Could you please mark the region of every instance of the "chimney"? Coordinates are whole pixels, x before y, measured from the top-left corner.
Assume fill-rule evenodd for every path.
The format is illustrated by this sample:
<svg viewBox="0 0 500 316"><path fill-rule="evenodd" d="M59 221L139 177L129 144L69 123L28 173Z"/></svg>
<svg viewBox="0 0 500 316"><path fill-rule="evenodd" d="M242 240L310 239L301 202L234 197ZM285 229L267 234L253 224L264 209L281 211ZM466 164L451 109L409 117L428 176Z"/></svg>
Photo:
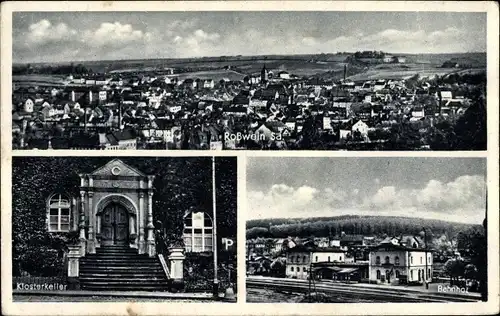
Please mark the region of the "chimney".
<svg viewBox="0 0 500 316"><path fill-rule="evenodd" d="M122 101L120 101L119 110L119 117L118 122L119 120L118 124L119 122L119 128L122 129Z"/></svg>
<svg viewBox="0 0 500 316"><path fill-rule="evenodd" d="M343 78L345 82L347 70L347 65L344 65L344 69Z"/></svg>

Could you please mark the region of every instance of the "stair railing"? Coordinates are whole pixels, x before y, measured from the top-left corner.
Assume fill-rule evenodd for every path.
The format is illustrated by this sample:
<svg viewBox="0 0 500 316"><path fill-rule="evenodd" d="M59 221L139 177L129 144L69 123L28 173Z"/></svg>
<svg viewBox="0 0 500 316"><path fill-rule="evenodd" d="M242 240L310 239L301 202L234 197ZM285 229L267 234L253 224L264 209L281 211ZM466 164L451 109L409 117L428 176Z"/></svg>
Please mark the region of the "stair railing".
<svg viewBox="0 0 500 316"><path fill-rule="evenodd" d="M170 280L170 272L168 266L164 257L162 253L158 253L158 257L159 259L164 272L168 280L169 278Z"/></svg>
<svg viewBox="0 0 500 316"><path fill-rule="evenodd" d="M168 247L165 241L165 239L163 229L157 229L156 228L155 233L156 252L160 261L163 270L168 280L169 279L170 281L170 273L166 259L167 257L168 259Z"/></svg>

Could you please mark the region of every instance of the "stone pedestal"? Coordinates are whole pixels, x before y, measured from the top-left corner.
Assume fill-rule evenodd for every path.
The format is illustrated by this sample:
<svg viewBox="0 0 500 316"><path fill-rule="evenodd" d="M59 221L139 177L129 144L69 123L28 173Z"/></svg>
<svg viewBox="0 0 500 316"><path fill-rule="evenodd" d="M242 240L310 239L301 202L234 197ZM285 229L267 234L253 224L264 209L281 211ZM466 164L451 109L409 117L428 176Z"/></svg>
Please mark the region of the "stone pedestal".
<svg viewBox="0 0 500 316"><path fill-rule="evenodd" d="M67 273L68 279L68 290L80 290L79 277L79 259L81 256L80 249L82 248L78 245L72 245L68 246L69 250L68 256L68 269Z"/></svg>
<svg viewBox="0 0 500 316"><path fill-rule="evenodd" d="M169 254L168 258L170 271L171 283L172 288L176 289L180 289L184 287L183 272L184 274L183 263L185 259L184 252L184 248L180 247L176 247L174 248L169 248Z"/></svg>
<svg viewBox="0 0 500 316"><path fill-rule="evenodd" d="M79 251L80 256L82 257L86 255L86 244L87 246L86 239L84 238L80 238L80 242Z"/></svg>

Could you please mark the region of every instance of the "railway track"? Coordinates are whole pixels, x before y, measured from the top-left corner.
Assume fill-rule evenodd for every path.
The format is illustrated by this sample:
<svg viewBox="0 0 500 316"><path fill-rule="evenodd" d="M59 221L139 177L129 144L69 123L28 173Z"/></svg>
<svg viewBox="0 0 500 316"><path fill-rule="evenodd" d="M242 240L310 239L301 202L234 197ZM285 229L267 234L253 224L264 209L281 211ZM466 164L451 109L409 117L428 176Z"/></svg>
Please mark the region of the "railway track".
<svg viewBox="0 0 500 316"><path fill-rule="evenodd" d="M339 295L354 300L364 300L390 302L434 302L438 303L449 302L477 302L478 299L461 295L433 293L428 293L412 290L397 288L384 288L364 287L347 284L342 284L315 282L315 286L311 290L333 295ZM275 278L271 279L257 278L247 278L246 282L247 288L262 288L286 292L308 293L309 289L309 285L307 280L286 279L281 279Z"/></svg>

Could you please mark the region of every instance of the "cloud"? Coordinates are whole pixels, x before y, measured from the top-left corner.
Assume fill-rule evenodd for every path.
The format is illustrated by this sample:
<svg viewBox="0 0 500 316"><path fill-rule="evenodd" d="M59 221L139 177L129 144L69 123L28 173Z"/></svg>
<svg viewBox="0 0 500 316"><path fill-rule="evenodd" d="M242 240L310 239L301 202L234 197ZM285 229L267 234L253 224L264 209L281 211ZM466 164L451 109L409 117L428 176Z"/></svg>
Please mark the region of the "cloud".
<svg viewBox="0 0 500 316"><path fill-rule="evenodd" d="M436 180L430 180L424 188L408 190L404 189L398 190L394 187L388 186L380 188L374 195L366 198L362 207L374 209L385 209L389 208L398 209L419 209L433 211L439 211L444 213L467 212L467 210L476 210L485 208L485 182L483 177L479 176L474 176L466 175L456 178L454 181L446 183Z"/></svg>
<svg viewBox="0 0 500 316"><path fill-rule="evenodd" d="M208 33L200 29L199 29L194 32L194 36L202 40L213 41L219 40L220 36L218 33Z"/></svg>
<svg viewBox="0 0 500 316"><path fill-rule="evenodd" d="M94 47L111 46L119 46L142 42L149 42L152 38L152 34L148 32L144 32L141 30L136 30L129 24L122 24L118 21L113 23L102 23L98 29L94 30L89 30L83 33L82 41Z"/></svg>
<svg viewBox="0 0 500 316"><path fill-rule="evenodd" d="M36 23L30 25L29 30L25 38L26 42L31 45L44 45L48 43L55 43L72 39L77 33L76 30L70 29L66 23L60 23L54 26L49 20L43 19Z"/></svg>
<svg viewBox="0 0 500 316"><path fill-rule="evenodd" d="M335 37L331 36L327 33L311 36L307 30L290 29L263 31L250 27L243 28L237 27L222 33L216 32L196 19L165 21L149 25L145 23L136 26L123 21L107 21L95 27L91 26L81 29L72 28L70 22L55 24L46 18L14 32L14 61L43 61L48 62L65 60L147 58L168 58L233 55L292 54L303 54L344 51L373 50L380 50L396 53L419 53L423 50L428 53L461 52L486 50L485 34L452 27L428 31L420 30L404 30L388 28L379 32L367 33L356 31Z"/></svg>
<svg viewBox="0 0 500 316"><path fill-rule="evenodd" d="M419 217L469 223L479 223L484 219L485 211L485 193L486 187L484 177L476 175L465 175L448 182L443 182L436 180L431 180L421 188L407 189L400 189L394 186L375 187L373 193L361 192L355 189L348 192L341 189L326 188L322 189L305 186L295 188L284 184L276 184L271 186L268 191L248 191L248 218L273 218L329 216L348 215L374 215ZM360 197L363 193L365 197Z"/></svg>
<svg viewBox="0 0 500 316"><path fill-rule="evenodd" d="M55 25L50 21L45 18L35 23L31 24L25 32L17 33L14 38L14 59L25 59L39 61L54 61L84 59L106 59L111 57L116 58L124 58L138 54L140 45L148 45L155 36L151 33L136 29L130 24L123 24L119 22L107 22L103 23L94 29L78 30L72 28L63 22Z"/></svg>

